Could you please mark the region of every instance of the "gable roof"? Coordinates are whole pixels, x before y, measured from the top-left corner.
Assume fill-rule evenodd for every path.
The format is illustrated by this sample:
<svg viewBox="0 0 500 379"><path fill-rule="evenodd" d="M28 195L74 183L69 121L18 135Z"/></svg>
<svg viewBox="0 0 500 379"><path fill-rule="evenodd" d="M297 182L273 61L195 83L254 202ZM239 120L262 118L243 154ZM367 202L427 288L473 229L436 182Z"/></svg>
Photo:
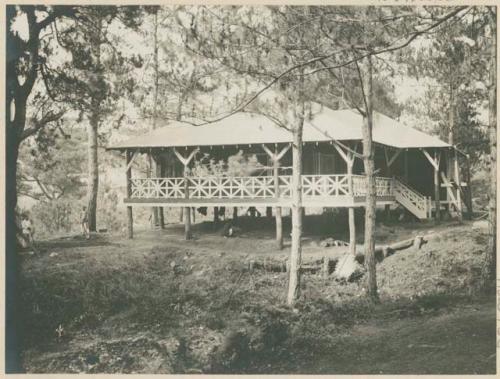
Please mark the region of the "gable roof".
<svg viewBox="0 0 500 379"><path fill-rule="evenodd" d="M293 142L291 132L278 126L268 118L262 115L244 112L239 112L221 120L208 124L196 126L182 122L175 122L131 139L108 146L108 149L143 148L234 145ZM362 129L363 117L355 110L350 109L340 110L334 110L314 103L312 120L305 120L303 134L303 142L316 142L329 141L333 139L341 141L350 140L362 140ZM435 137L410 127L405 126L397 121L378 112L374 112L373 141L377 143L398 148L449 147L450 145Z"/></svg>

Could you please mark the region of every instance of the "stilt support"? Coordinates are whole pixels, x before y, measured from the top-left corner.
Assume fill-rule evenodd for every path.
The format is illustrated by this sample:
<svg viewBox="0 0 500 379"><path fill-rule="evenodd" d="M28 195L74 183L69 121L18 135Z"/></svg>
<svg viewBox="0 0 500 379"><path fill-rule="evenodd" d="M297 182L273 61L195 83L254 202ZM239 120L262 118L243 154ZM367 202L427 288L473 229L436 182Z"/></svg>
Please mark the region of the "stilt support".
<svg viewBox="0 0 500 379"><path fill-rule="evenodd" d="M126 149L126 156L127 170L126 168L127 197L130 198L132 191L131 187L132 167L132 161L133 155L130 150ZM131 239L133 238L133 216L132 207L128 205L127 210L128 233L128 238Z"/></svg>
<svg viewBox="0 0 500 379"><path fill-rule="evenodd" d="M275 152L273 152L264 145L263 144L263 148L273 162L274 187L276 197L278 200L280 196L279 177L279 161L289 149L291 145L288 145L278 152L277 147L275 148ZM281 250L283 249L283 241L282 218L282 207L276 207L275 210L276 237L276 241L278 249ZM268 216L273 216L271 215L268 212Z"/></svg>

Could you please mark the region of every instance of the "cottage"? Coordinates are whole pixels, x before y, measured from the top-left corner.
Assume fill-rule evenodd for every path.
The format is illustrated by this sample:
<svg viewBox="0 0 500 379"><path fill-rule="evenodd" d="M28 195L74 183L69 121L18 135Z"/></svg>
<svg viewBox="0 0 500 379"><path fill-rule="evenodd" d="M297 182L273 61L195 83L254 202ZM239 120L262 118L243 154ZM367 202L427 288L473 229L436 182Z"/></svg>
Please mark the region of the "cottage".
<svg viewBox="0 0 500 379"><path fill-rule="evenodd" d="M141 206L186 207L230 206L235 207L265 206L279 208L291 206L291 186L292 134L263 115L239 112L214 123L196 126L180 122L175 122L135 138L114 145L107 148L126 152L127 196L124 201L128 208L130 224L132 221L132 207ZM471 196L468 184L467 157L457 149L435 137L406 126L382 114L375 112L373 130L375 157L377 205L400 204L419 219L430 219L443 209L462 217L462 201L469 205ZM362 153L362 117L357 111L349 109L333 110L318 104L313 104L311 115L304 123L302 189L304 207L364 207L366 190L362 161L354 152ZM188 176L187 169L197 154L204 153L216 158L225 160L239 151L257 155L265 169L248 176ZM132 161L139 154L150 154L159 167L155 178L132 178Z"/></svg>

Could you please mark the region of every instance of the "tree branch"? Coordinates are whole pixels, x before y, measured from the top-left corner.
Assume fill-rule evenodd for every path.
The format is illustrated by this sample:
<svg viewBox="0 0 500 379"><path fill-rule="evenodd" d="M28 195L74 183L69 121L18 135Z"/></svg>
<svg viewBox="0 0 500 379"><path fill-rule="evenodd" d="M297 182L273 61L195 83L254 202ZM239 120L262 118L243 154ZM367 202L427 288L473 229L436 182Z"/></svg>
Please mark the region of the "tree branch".
<svg viewBox="0 0 500 379"><path fill-rule="evenodd" d="M55 113L52 110L47 113L39 120L32 120L34 126L24 130L20 137L21 141L37 133L41 129L50 123L56 121L60 119L66 111L66 109L62 109Z"/></svg>
<svg viewBox="0 0 500 379"><path fill-rule="evenodd" d="M418 37L429 32L437 27L446 21L450 19L463 10L469 8L466 6L462 6L448 14L429 26L421 30L411 33L409 37L407 37L406 41L398 45L394 46L389 45L388 47L373 51L370 51L348 61L338 65L330 66L319 68L304 74L305 75L311 75L317 72L322 71L328 69L335 69L346 66L361 60L369 56L373 56L401 49L407 46Z"/></svg>

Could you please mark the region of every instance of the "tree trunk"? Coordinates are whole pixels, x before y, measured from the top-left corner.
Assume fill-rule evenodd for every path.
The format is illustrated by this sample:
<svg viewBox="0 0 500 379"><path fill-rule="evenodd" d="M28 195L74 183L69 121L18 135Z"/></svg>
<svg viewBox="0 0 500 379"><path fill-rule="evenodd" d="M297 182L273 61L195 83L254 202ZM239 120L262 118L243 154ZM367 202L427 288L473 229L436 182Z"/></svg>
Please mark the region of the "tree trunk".
<svg viewBox="0 0 500 379"><path fill-rule="evenodd" d="M87 206L89 226L90 231L96 232L96 224L97 218L96 214L97 210L97 202L99 178L98 165L98 116L93 114L88 125L88 179L87 192L88 202Z"/></svg>
<svg viewBox="0 0 500 379"><path fill-rule="evenodd" d="M37 27L36 22L35 7L29 6L26 10L29 33L29 39L26 44L26 50L17 50L17 43L12 32L6 32L6 45L9 52L6 61L6 98L5 109L6 113L5 168L5 209L6 213L5 226L5 283L6 287L5 296L5 373L20 373L24 371L21 362L22 341L24 333L20 323L21 317L19 306L19 300L21 296L19 286L19 258L17 252L17 236L18 230L16 220L17 194L17 163L20 145L22 141L26 123L27 102L37 78L39 67L39 58L38 54L40 41L39 36L41 29ZM14 5L6 6L7 22L11 22L16 13ZM18 81L17 63L22 62L25 80L22 85ZM28 52L29 59L23 60L23 52ZM11 105L15 105L13 115Z"/></svg>
<svg viewBox="0 0 500 379"><path fill-rule="evenodd" d="M20 322L21 316L19 302L22 297L19 284L20 276L20 262L18 254L18 244L17 240L18 230L16 221L17 193L17 164L22 134L26 125L27 100L32 87L24 88L17 85L16 58L11 56L6 63L6 127L5 154L5 208L6 212L5 227L5 337L5 373L19 373L23 372L21 356L23 349L22 342L24 338L23 328ZM15 42L9 41L13 35L7 32L7 46L13 46ZM11 111L12 102L15 106L13 115ZM38 51L38 37L34 36L37 42L36 51Z"/></svg>
<svg viewBox="0 0 500 379"><path fill-rule="evenodd" d="M451 77L450 90L449 108L448 119L448 143L453 146L454 144L454 121L455 117L454 98L454 94L453 87L454 79L455 78Z"/></svg>
<svg viewBox="0 0 500 379"><path fill-rule="evenodd" d="M368 57L363 67L364 71L363 79L365 92L364 91L366 109L366 113L363 122L362 134L363 140L363 151L366 180L366 201L365 224L364 253L365 251L365 264L367 272L366 279L367 295L373 301L378 301L378 295L376 273L375 246L375 237L374 239L375 225L376 195L376 186L374 174L374 155L372 139L373 119L373 113L372 102L373 98L372 85L372 66L371 57Z"/></svg>
<svg viewBox="0 0 500 379"><path fill-rule="evenodd" d="M153 48L154 52L153 56L154 64L155 77L154 78L154 88L153 111L153 121L152 130L156 129L157 117L158 91L159 84L158 61L158 9L157 7L154 16L154 46ZM151 226L154 230L160 223L159 207L151 207ZM154 172L156 177L160 176L162 175L158 175L158 162L149 154L149 169L152 177Z"/></svg>
<svg viewBox="0 0 500 379"><path fill-rule="evenodd" d="M16 222L16 207L17 203L16 180L17 160L19 149L17 134L18 128L24 128L24 126L15 126L13 122L7 122L6 135L6 143L5 147L6 151L6 192L5 196L6 215L5 232L6 250L5 263L6 267L5 274L5 283L6 287L5 296L5 368L7 373L17 373L22 372L21 357L22 346L21 345L23 330L19 321L21 317L19 306L19 301L21 297L19 286L19 260L17 252L17 238L18 232ZM16 109L20 106L16 103Z"/></svg>
<svg viewBox="0 0 500 379"><path fill-rule="evenodd" d="M349 236L349 251L352 255L356 256L356 234L355 215L355 211L354 207L348 207L348 214ZM349 176L348 180L349 192L353 197L354 188L353 190L352 171L353 165L347 162L347 171Z"/></svg>
<svg viewBox="0 0 500 379"><path fill-rule="evenodd" d="M101 113L100 107L102 94L95 94L91 101L92 107L90 113L88 129L88 178L87 195L88 201L87 210L88 214L89 230L95 232L97 224L97 201L99 180L98 165L98 135ZM91 47L92 53L96 60L95 64L98 71L96 74L99 78L98 81L103 82L101 66L101 43L102 19L99 19L94 37L95 41Z"/></svg>
<svg viewBox="0 0 500 379"><path fill-rule="evenodd" d="M303 216L302 211L302 186L301 182L302 164L302 136L305 111L305 105L304 100L301 95L299 107L299 113L297 117L297 123L293 130L293 154L292 163L293 167L292 178L292 235L290 259L290 268L289 283L287 301L288 305L293 306L300 296L301 262L301 250L302 220Z"/></svg>
<svg viewBox="0 0 500 379"><path fill-rule="evenodd" d="M489 125L490 159L490 171L491 181L489 187L489 201L488 205L489 229L488 243L481 274L481 286L484 290L490 285L495 286L494 280L496 271L496 224L497 219L496 214L497 160L497 147L496 143L497 139L496 127L497 123L497 107L496 85L497 81L496 70L496 47L497 43L496 34L496 17L490 15L490 23L492 30L491 34L494 41L490 47L490 56L489 83Z"/></svg>

